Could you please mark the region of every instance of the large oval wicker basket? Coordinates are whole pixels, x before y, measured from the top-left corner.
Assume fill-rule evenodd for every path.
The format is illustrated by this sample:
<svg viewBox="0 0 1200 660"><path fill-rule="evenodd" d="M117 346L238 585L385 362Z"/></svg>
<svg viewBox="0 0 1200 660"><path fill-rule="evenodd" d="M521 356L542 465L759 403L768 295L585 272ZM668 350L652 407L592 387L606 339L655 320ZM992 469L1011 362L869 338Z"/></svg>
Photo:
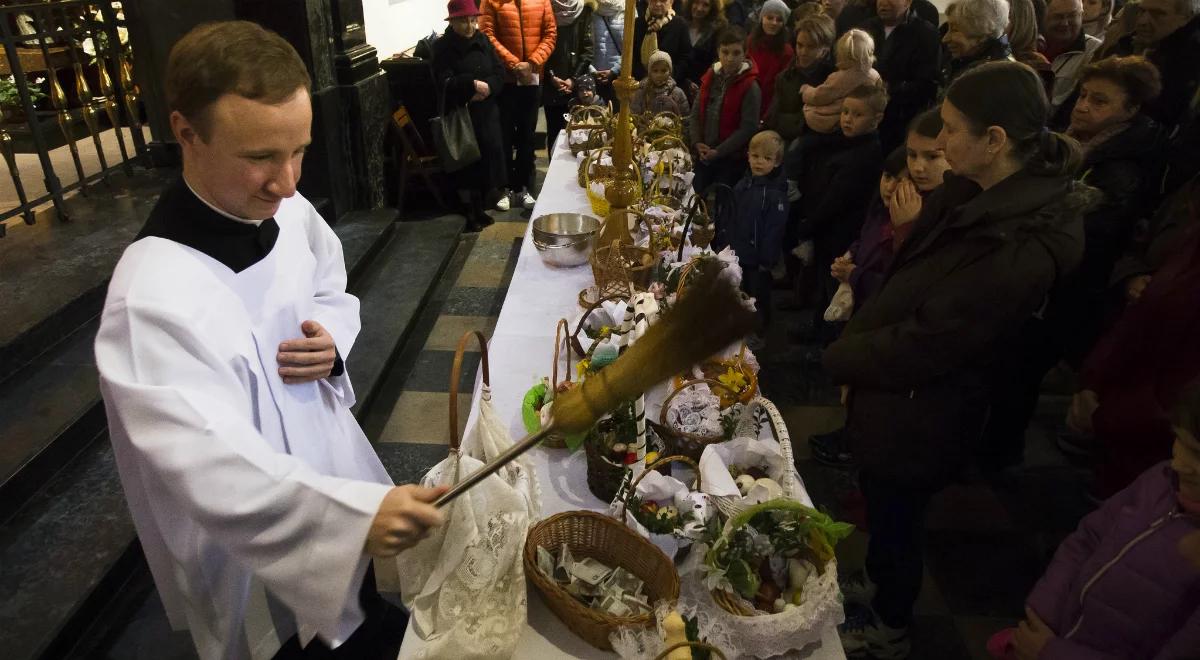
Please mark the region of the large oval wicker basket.
<svg viewBox="0 0 1200 660"><path fill-rule="evenodd" d="M550 609L570 629L594 647L604 650L612 650L608 635L620 627L651 627L655 621L653 612L634 616L617 617L587 606L575 598L537 567L537 548L542 546L553 552L565 543L575 558L591 557L610 567L621 567L645 582L645 593L651 605L662 600L676 601L680 586L678 574L671 560L658 548L609 516L589 511L567 511L544 519L529 530L523 553L525 572Z"/></svg>

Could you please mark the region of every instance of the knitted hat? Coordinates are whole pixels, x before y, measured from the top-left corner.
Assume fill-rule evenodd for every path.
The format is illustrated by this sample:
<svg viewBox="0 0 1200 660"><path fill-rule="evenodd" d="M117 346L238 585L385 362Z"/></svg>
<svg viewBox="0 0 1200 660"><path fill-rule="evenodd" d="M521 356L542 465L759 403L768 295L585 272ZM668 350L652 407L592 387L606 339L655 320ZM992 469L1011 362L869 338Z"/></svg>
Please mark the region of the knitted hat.
<svg viewBox="0 0 1200 660"><path fill-rule="evenodd" d="M650 55L647 65L647 70L651 69L658 62L666 63L669 69L673 69L673 64L670 54L664 51L658 50Z"/></svg>
<svg viewBox="0 0 1200 660"><path fill-rule="evenodd" d="M765 0L760 11L760 16L770 13L775 13L786 19L790 13L790 11L786 3L782 0Z"/></svg>

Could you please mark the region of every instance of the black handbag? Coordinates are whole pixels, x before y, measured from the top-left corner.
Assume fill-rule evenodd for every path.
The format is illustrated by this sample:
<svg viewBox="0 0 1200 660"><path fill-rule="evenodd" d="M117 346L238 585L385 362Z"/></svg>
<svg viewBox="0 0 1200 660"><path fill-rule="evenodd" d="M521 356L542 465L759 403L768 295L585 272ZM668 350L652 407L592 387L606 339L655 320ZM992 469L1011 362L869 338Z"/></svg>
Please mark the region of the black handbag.
<svg viewBox="0 0 1200 660"><path fill-rule="evenodd" d="M444 170L449 173L458 171L480 160L481 154L472 123L469 110L466 104L447 112L445 106L445 100L449 79L446 80L438 100L438 115L430 119L434 145Z"/></svg>

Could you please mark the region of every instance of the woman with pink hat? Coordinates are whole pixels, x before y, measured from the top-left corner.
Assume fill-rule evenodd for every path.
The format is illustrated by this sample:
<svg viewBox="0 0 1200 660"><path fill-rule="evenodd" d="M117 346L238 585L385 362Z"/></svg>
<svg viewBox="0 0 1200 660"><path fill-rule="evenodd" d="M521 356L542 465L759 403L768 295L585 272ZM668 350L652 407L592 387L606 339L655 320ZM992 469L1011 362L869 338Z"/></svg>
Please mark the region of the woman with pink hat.
<svg viewBox="0 0 1200 660"><path fill-rule="evenodd" d="M480 147L481 159L453 177L465 206L469 231L478 231L493 222L484 210L484 198L490 191L505 186L505 162L499 112L496 100L503 86L503 68L488 38L478 28L479 13L473 0L449 0L448 5L447 28L442 36L434 43L432 65L438 93L445 94L445 107L449 109L466 105L470 113L476 139Z"/></svg>

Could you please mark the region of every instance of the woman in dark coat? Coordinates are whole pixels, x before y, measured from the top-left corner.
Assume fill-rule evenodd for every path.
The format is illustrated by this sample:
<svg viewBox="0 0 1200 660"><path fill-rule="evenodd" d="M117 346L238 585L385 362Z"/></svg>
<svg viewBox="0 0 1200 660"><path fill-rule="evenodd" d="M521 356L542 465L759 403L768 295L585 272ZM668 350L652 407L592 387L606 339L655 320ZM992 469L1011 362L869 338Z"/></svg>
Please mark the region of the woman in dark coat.
<svg viewBox="0 0 1200 660"><path fill-rule="evenodd" d="M1040 307L1057 278L1077 267L1083 252L1082 212L1091 194L1072 176L1080 161L1078 143L1043 128L1049 102L1039 77L1023 64L1000 62L980 65L951 85L941 111L945 123L941 137L952 172L927 200L911 234L897 253L879 291L852 317L841 337L826 349L822 363L834 382L850 387L847 433L858 463L870 530L866 583L846 585L847 600L869 599L871 618L841 634L848 655L869 647L876 655L899 658L909 645L907 629L922 580L922 551L925 509L932 495L961 473L987 417L989 376L997 361L1005 360L1009 334ZM873 598L863 584L874 583Z"/></svg>
<svg viewBox="0 0 1200 660"><path fill-rule="evenodd" d="M467 105L481 154L480 160L455 174L453 178L466 205L469 231L478 231L493 222L483 209L486 193L505 184L505 160L500 130L499 112L495 99L503 85L503 71L499 60L486 36L478 30L478 12L472 0L450 0L448 20L450 24L434 45L432 63L438 93L444 93L446 110Z"/></svg>
<svg viewBox="0 0 1200 660"><path fill-rule="evenodd" d="M946 10L945 32L942 40L950 57L945 59L942 77L943 89L947 89L963 73L985 62L1012 60L1012 51L1006 32L1009 21L1009 3L996 0L958 0L949 5Z"/></svg>
<svg viewBox="0 0 1200 660"><path fill-rule="evenodd" d="M1162 129L1141 111L1161 90L1157 68L1140 56L1103 59L1084 68L1068 134L1081 141L1084 152L1081 180L1101 192L1098 204L1085 215L1085 251L1080 267L1053 292L1042 314L1028 320L1021 332L1018 359L1008 362L1008 369L998 373L990 420L981 447L983 463L998 469L1022 463L1026 429L1036 409L1041 384L1047 372L1063 359L1077 369L1100 335L1113 307L1108 285L1117 259L1128 250L1136 223L1152 210L1156 191L1161 175L1161 157L1166 144Z"/></svg>
<svg viewBox="0 0 1200 660"><path fill-rule="evenodd" d="M673 61L676 71L682 71L682 77L686 84L678 83L687 91L690 102L695 103L701 80L704 75L717 60L717 35L728 25L724 13L724 0L685 0L683 6L683 18L687 23L691 50L688 57L681 61Z"/></svg>
<svg viewBox="0 0 1200 660"><path fill-rule="evenodd" d="M790 66L779 74L775 82L775 94L765 116L765 126L778 132L788 142L798 138L804 127L803 100L799 91L803 85L820 86L835 68L832 55L835 36L834 21L821 13L803 18L795 25L794 46L794 58Z"/></svg>
<svg viewBox="0 0 1200 660"><path fill-rule="evenodd" d="M557 28L557 37L554 50L545 64L545 73L543 81L543 104L546 122L547 152L552 154L556 138L566 124L565 117L574 94L574 79L589 72L593 57L592 13L596 6L595 0L553 0L552 5L554 10Z"/></svg>

